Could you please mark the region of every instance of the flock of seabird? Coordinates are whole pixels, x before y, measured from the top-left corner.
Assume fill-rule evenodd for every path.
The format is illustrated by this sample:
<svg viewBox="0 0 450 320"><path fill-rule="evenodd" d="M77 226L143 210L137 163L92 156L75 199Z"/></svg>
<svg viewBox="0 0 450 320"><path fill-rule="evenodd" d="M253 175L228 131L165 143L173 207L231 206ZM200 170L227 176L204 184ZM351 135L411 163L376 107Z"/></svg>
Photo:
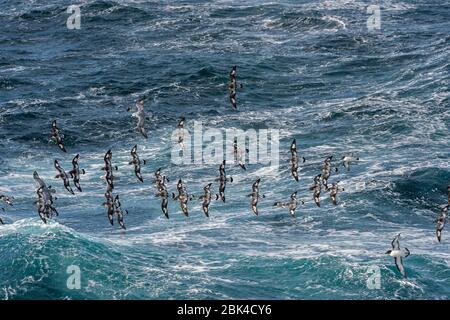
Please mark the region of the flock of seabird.
<svg viewBox="0 0 450 320"><path fill-rule="evenodd" d="M123 216L129 212L122 209L119 195L114 195L114 173L119 167L112 165L112 151L108 150L104 156L104 165L101 169L106 173L103 177L106 183L105 200L103 204L107 209L107 214L110 224L114 226L114 218L117 217L117 222L121 228L126 229ZM174 201L179 201L181 210L186 217L189 215L187 203L196 197L188 193L185 185L180 178L176 185L177 193L170 194L166 185L169 180L158 168L154 174L155 195L161 199L161 209L165 217L169 219L168 205L170 196ZM315 176L313 183L309 188L312 193L312 197L315 204L320 207L322 187L328 193L333 204L337 206L337 192L345 190L337 185L339 181L329 182L330 177L333 172L338 172L338 167L332 167L333 156L329 156L324 160L321 173ZM38 172L34 171L33 178L36 184L37 204L39 217L45 223L54 216L59 214L54 205L56 191L39 176ZM225 160L219 165L219 176L215 181L219 183L219 193L214 195L211 191L212 182L203 187L204 193L198 198L201 202L204 214L209 218L209 207L212 200L221 200L225 203L225 191L227 183L233 183L233 178L226 175ZM57 159L53 162L57 173L56 178L62 180L64 187L73 196L75 193L71 186L71 181L78 191L82 192L80 181L82 175L86 173L84 169L80 169L79 161L80 155L78 154L72 159L72 170L66 172ZM392 250L388 250L386 254L394 258L398 270L406 278L406 274L402 259L410 255L408 248L400 249L400 233L391 242ZM144 138L148 137L145 127L145 121L148 117L144 109L144 101L140 98L136 103L136 112L131 115L137 119L137 129ZM304 163L307 159L298 156L297 151L296 139L294 139L290 147L291 156L289 160L291 173L295 181L299 181L298 172L299 162ZM297 198L297 190L291 194L288 202L279 201L274 203L274 207L287 208L290 215L294 217L299 203L304 206L304 201ZM447 188L448 194L448 203L443 207L436 221L436 235L439 242L441 242L441 236L447 217L447 213L450 206L450 184ZM144 182L141 171L141 166L146 164L145 160L140 159L137 152L137 144L131 148L131 160L128 164L133 166L135 175L140 182ZM228 85L230 103L233 108L237 109L236 91L237 87L237 67L233 66L229 75L230 81ZM260 177L252 185L252 192L246 196L251 198L251 208L254 214L258 215L258 201L266 196L260 193ZM51 132L50 137L63 152L67 152L63 141L64 137L54 120L51 125ZM245 157L249 150L241 150L238 146L236 137L234 143L234 161L245 171ZM178 144L184 150L184 138L185 118L181 117L178 123ZM351 164L360 159L352 154L341 157L341 163L349 172ZM12 206L15 198L0 194L0 203ZM5 207L1 207L1 211L5 211ZM4 224L1 217L0 224Z"/></svg>

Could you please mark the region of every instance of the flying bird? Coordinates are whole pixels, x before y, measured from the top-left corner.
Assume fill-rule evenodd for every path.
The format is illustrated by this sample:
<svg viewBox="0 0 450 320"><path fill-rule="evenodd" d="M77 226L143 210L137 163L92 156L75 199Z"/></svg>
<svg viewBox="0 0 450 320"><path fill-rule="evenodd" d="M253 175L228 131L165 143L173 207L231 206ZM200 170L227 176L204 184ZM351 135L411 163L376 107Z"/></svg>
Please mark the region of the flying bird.
<svg viewBox="0 0 450 320"><path fill-rule="evenodd" d="M51 130L50 138L54 141L63 152L67 152L63 142L63 139L64 135L62 134L61 133L59 128L57 126L56 121L55 119L52 123Z"/></svg>
<svg viewBox="0 0 450 320"><path fill-rule="evenodd" d="M403 263L403 259L409 256L410 255L410 251L406 248L402 249L401 250L399 241L400 237L400 234L398 234L393 240L391 244L392 248L392 250L387 250L386 254L394 258L395 264L399 272L406 278L407 276Z"/></svg>

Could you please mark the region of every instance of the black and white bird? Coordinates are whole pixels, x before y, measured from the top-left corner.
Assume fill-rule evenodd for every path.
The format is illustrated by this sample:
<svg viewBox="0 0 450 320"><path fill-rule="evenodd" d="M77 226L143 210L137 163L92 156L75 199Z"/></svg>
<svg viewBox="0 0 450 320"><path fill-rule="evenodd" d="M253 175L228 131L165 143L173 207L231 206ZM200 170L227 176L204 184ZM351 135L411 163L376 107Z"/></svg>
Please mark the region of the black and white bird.
<svg viewBox="0 0 450 320"><path fill-rule="evenodd" d="M234 161L244 170L246 170L245 161L245 155L249 153L249 149L245 148L245 154L238 145L238 143L237 138L234 138L233 147Z"/></svg>
<svg viewBox="0 0 450 320"><path fill-rule="evenodd" d="M63 142L63 139L64 135L62 134L61 133L59 128L57 126L56 121L55 119L52 123L51 128L51 132L50 137L58 146L63 152L67 152Z"/></svg>
<svg viewBox="0 0 450 320"><path fill-rule="evenodd" d="M114 177L113 172L114 170L118 170L118 167L112 165L112 151L108 150L105 155L104 158L105 166L100 169L105 170L105 174L104 179L106 180L107 184L107 190L113 191L114 187Z"/></svg>
<svg viewBox="0 0 450 320"><path fill-rule="evenodd" d="M188 217L188 209L187 205L188 201L192 199L192 197L187 193L186 188L181 179L177 182L177 187L178 195L172 194L172 196L174 200L178 200L180 203L180 207L182 210L183 214L187 217Z"/></svg>
<svg viewBox="0 0 450 320"><path fill-rule="evenodd" d="M177 141L180 147L180 148L184 150L185 146L184 145L184 135L185 121L185 117L180 117L177 127L177 131L178 137Z"/></svg>
<svg viewBox="0 0 450 320"><path fill-rule="evenodd" d="M6 204L10 206L13 206L13 203L14 197L7 196L2 194L0 194L0 201L1 201Z"/></svg>
<svg viewBox="0 0 450 320"><path fill-rule="evenodd" d="M332 169L331 168L331 163L333 156L330 156L325 159L323 164L321 178L326 191L327 189L328 191L328 180L331 174Z"/></svg>
<svg viewBox="0 0 450 320"><path fill-rule="evenodd" d="M216 179L216 181L219 181L219 196L222 201L225 202L225 193L226 183L229 182L233 182L233 178L231 177L227 178L226 173L225 166L226 162L227 161L223 160L219 167L219 178Z"/></svg>
<svg viewBox="0 0 450 320"><path fill-rule="evenodd" d="M85 174L85 170L84 169L80 169L79 164L79 154L78 154L73 158L72 162L72 166L73 168L69 173L73 180L75 186L81 193L82 191L82 189L80 183L80 176L81 174Z"/></svg>
<svg viewBox="0 0 450 320"><path fill-rule="evenodd" d="M134 166L134 170L135 174L139 181L143 182L143 178L141 172L141 165L145 165L147 161L143 160L141 161L137 153L137 145L136 145L134 146L133 146L130 153L131 153L132 159L129 163L129 164Z"/></svg>
<svg viewBox="0 0 450 320"><path fill-rule="evenodd" d="M299 158L297 153L296 140L297 139L294 139L290 147L291 157L289 161L291 166L291 173L295 180L298 181L298 168ZM307 160L303 157L301 158L302 162L303 163Z"/></svg>
<svg viewBox="0 0 450 320"><path fill-rule="evenodd" d="M338 182L333 182L331 187L329 189L330 193L330 197L334 205L337 205L337 195L338 191L343 191L346 189L338 187Z"/></svg>
<svg viewBox="0 0 450 320"><path fill-rule="evenodd" d="M155 171L155 180L156 192L156 196L161 198L161 209L167 219L169 219L168 202L169 197L169 193L168 191L165 183L169 181L165 176L161 174L161 168L160 168Z"/></svg>
<svg viewBox="0 0 450 320"><path fill-rule="evenodd" d="M145 127L145 121L148 117L144 109L144 101L141 99L136 102L136 112L131 115L137 119L137 128L144 138L148 138L148 136Z"/></svg>
<svg viewBox="0 0 450 320"><path fill-rule="evenodd" d="M117 216L117 220L119 224L122 229L126 229L126 227L124 221L124 211L127 215L128 213L128 211L126 210L122 210L121 205L121 203L119 199L119 195L116 195L114 199L114 205L115 213Z"/></svg>
<svg viewBox="0 0 450 320"><path fill-rule="evenodd" d="M50 186L47 186L45 182L39 175L37 171L34 171L33 174L33 178L36 184L37 188L36 190L40 188L42 188L41 192L44 194L45 198L49 200L52 204L54 199L55 201L57 197L53 197L53 194L57 193L55 192L57 191Z"/></svg>
<svg viewBox="0 0 450 320"><path fill-rule="evenodd" d="M154 174L155 175L155 179L154 181L155 185L157 188L158 191L159 189L159 187L167 182L169 182L169 179L165 176L161 174L161 168L160 168L156 170Z"/></svg>
<svg viewBox="0 0 450 320"><path fill-rule="evenodd" d="M58 174L54 177L57 178L58 178L62 180L65 188L67 191L73 195L75 194L70 185L70 181L69 176L59 163L58 160L54 160L54 166L58 172Z"/></svg>
<svg viewBox="0 0 450 320"><path fill-rule="evenodd" d="M402 249L401 250L399 241L400 237L400 234L398 234L393 240L391 244L392 246L392 250L387 250L386 254L394 258L395 263L398 270L406 279L407 275L403 264L403 259L409 256L410 255L410 251L406 248Z"/></svg>
<svg viewBox="0 0 450 320"><path fill-rule="evenodd" d="M253 183L252 188L252 193L251 193L247 196L251 197L251 208L255 215L257 215L259 214L257 206L258 204L258 200L261 198L265 198L265 195L260 195L259 186L261 179L259 178Z"/></svg>
<svg viewBox="0 0 450 320"><path fill-rule="evenodd" d="M448 203L450 206L450 185L447 186L448 198Z"/></svg>
<svg viewBox="0 0 450 320"><path fill-rule="evenodd" d="M234 109L237 109L236 91L237 87L237 66L233 66L229 74L229 82L228 86L229 94L229 99L231 104ZM241 83L240 88L242 88L243 87Z"/></svg>
<svg viewBox="0 0 450 320"><path fill-rule="evenodd" d="M13 197L11 197L1 194L0 197L0 201L10 206L13 206ZM0 224L4 224L4 223L0 216ZM5 211L5 208L3 207L0 208L2 209L0 210Z"/></svg>
<svg viewBox="0 0 450 320"><path fill-rule="evenodd" d="M41 219L44 223L47 223L47 220L53 217L54 213L57 217L59 215L58 211L56 209L53 205L53 200L52 198L48 198L48 193L45 192L43 187L39 187L36 191L37 195L38 195L38 199L36 203L38 207L38 213Z"/></svg>
<svg viewBox="0 0 450 320"><path fill-rule="evenodd" d="M298 200L297 197L297 191L296 191L292 193L290 197L290 201L287 203L279 202L275 202L274 205L275 206L283 208L286 208L286 206L289 210L289 212L294 218L299 201L303 206L304 202L303 200Z"/></svg>
<svg viewBox="0 0 450 320"><path fill-rule="evenodd" d="M313 190L313 199L317 206L320 207L320 203L321 185L321 174L318 175L314 177L314 184L309 188L312 192Z"/></svg>
<svg viewBox="0 0 450 320"><path fill-rule="evenodd" d="M53 205L53 198L51 194L51 192L46 191L46 190L43 185L36 190L37 196L38 194L38 199L36 203L38 207L38 213L41 219L44 223L47 223L47 220L53 217L54 213L57 217L59 215L58 211L56 209Z"/></svg>
<svg viewBox="0 0 450 320"><path fill-rule="evenodd" d="M359 157L355 157L352 152L351 154L346 155L341 158L342 164L347 170L348 172L350 169L350 163L354 162L359 160Z"/></svg>
<svg viewBox="0 0 450 320"><path fill-rule="evenodd" d="M169 193L167 189L165 187L159 191L158 196L161 197L161 209L166 218L169 219L168 202L169 197Z"/></svg>
<svg viewBox="0 0 450 320"><path fill-rule="evenodd" d="M209 218L209 207L210 203L213 198L213 197L210 190L212 183L210 183L203 187L204 191L204 194L199 198L202 202L202 208L207 218L208 216ZM215 197L215 200L218 200L219 196L217 194Z"/></svg>
<svg viewBox="0 0 450 320"><path fill-rule="evenodd" d="M114 223L115 207L114 197L111 190L107 190L104 195L105 197L105 201L103 204L107 209L108 220L113 227Z"/></svg>
<svg viewBox="0 0 450 320"><path fill-rule="evenodd" d="M448 213L448 210L450 206L450 204L448 204L442 208L438 217L435 222L436 222L436 235L439 242L441 242L441 238L443 229L444 229Z"/></svg>

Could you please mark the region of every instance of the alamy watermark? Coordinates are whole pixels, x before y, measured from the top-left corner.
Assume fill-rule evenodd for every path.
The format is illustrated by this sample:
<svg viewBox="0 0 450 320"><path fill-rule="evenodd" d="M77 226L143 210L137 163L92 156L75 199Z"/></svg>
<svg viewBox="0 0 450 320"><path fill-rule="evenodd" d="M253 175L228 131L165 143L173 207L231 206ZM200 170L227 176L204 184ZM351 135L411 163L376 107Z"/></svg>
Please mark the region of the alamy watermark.
<svg viewBox="0 0 450 320"><path fill-rule="evenodd" d="M178 165L207 164L216 165L220 164L224 159L228 163L236 163L240 161L250 164L261 164L268 165L277 171L279 164L279 129L249 129L245 131L240 129L223 129L211 128L204 130L202 121L194 121L193 132L183 128L174 130L171 137L173 143L171 153L171 163Z"/></svg>
<svg viewBox="0 0 450 320"><path fill-rule="evenodd" d="M375 265L373 265L368 267L367 273L368 277L366 283L368 289L372 290L381 289L381 272L379 267Z"/></svg>
<svg viewBox="0 0 450 320"><path fill-rule="evenodd" d="M73 290L77 290L81 289L81 271L78 265L71 265L67 267L66 272L69 276L67 279L66 284L68 289Z"/></svg>
<svg viewBox="0 0 450 320"><path fill-rule="evenodd" d="M69 30L80 29L81 29L81 11L80 6L74 5L72 5L68 7L66 12L70 14L66 22L66 25Z"/></svg>
<svg viewBox="0 0 450 320"><path fill-rule="evenodd" d="M367 18L367 29L372 32L376 30L380 30L381 28L381 10L379 5L371 5L367 7L367 14L371 15Z"/></svg>

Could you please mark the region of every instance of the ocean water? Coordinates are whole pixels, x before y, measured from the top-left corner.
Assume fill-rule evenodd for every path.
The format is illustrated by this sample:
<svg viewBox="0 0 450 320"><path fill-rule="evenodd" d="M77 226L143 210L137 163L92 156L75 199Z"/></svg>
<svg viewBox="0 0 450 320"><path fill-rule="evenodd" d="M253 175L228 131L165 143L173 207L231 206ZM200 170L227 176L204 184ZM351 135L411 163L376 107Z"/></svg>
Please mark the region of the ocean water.
<svg viewBox="0 0 450 320"><path fill-rule="evenodd" d="M168 1L30 0L0 1L0 193L15 196L14 205L0 214L6 225L0 226L0 299L450 299L450 230L444 230L442 244L436 241L434 220L447 199L446 187L450 182L450 101L449 97L450 25L450 5L444 1L348 1ZM197 120L207 128L280 129L280 170L274 171L263 164L249 164L246 172L229 164L226 172L235 179L226 186L227 202L212 201L209 218L204 217L199 200L189 202L190 217L185 219L176 200L169 203L170 220L164 218L152 184L153 172L160 167L169 178L169 191L176 191L176 181L182 178L191 194L200 195L205 184L214 181L213 190L217 193L217 164L176 165L171 162L171 135L181 114L185 116L189 130ZM347 172L342 168L330 178L346 189L338 194L338 206L333 206L327 194L323 193L321 208L315 207L309 188L327 156L339 157L353 151L361 160ZM125 216L126 230L109 225L102 198L106 186L102 177L103 154L111 148L114 164L119 166L115 190L129 214ZM58 216L45 226L37 215L35 186L32 177L34 169L56 189ZM81 181L83 191L70 196L56 176L53 162L56 158L69 171L72 157L78 153L85 172ZM402 234L401 245L410 249L411 255L404 260L408 278L400 276L392 259L384 254L397 232ZM150 136L146 140L135 130L135 121L126 110L141 96L150 115L146 125ZM288 162L290 142L296 137L299 155L307 159L300 167L298 183L291 176ZM227 94L228 72L238 65L238 111L231 109ZM285 209L272 207L275 201L286 201L296 189L306 205L299 207L295 219ZM144 183L138 182L128 161L133 144L147 163L142 169ZM257 177L266 198L259 200L259 216L253 215L247 195ZM64 133L67 155L49 141L50 123L55 118ZM66 27L68 5L81 5L81 30L71 30ZM380 5L381 15L380 30L367 29L368 5ZM69 266L80 267L81 289L67 287ZM380 287L367 287L371 276L379 274Z"/></svg>

